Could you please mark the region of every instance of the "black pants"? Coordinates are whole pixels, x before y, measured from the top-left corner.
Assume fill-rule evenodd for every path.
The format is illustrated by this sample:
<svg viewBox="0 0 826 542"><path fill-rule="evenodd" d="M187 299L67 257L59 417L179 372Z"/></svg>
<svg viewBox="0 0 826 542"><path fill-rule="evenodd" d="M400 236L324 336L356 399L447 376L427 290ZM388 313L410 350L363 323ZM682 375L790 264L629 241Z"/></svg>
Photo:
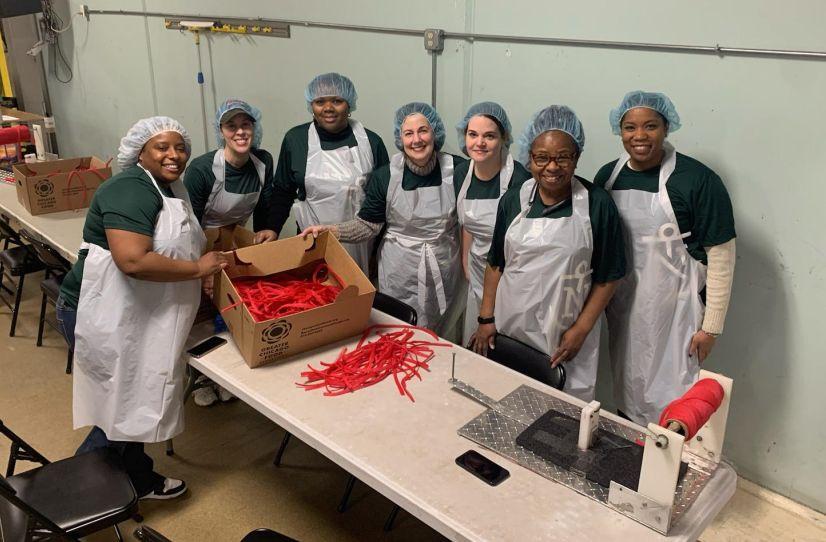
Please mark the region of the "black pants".
<svg viewBox="0 0 826 542"><path fill-rule="evenodd" d="M164 477L155 472L153 468L154 464L152 458L144 452L144 443L136 442L110 441L102 430L94 426L91 431L76 452L77 455L101 448L109 448L121 456L126 471L138 496L143 496L162 486ZM76 310L66 306L61 296L57 303L57 317L61 331L69 345L74 347L75 338L74 333L76 321Z"/></svg>

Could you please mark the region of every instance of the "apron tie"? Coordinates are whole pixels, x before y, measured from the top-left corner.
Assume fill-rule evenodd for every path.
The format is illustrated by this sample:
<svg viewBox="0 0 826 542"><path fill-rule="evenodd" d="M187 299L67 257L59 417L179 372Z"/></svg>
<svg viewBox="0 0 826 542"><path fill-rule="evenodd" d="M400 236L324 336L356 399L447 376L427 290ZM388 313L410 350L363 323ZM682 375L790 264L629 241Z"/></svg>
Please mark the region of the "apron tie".
<svg viewBox="0 0 826 542"><path fill-rule="evenodd" d="M429 267L434 279L434 283L440 314L441 316L445 313L447 306L443 280L436 256L429 242L424 242L418 267L418 300L421 307L425 307L425 303L427 298L426 277L427 271Z"/></svg>

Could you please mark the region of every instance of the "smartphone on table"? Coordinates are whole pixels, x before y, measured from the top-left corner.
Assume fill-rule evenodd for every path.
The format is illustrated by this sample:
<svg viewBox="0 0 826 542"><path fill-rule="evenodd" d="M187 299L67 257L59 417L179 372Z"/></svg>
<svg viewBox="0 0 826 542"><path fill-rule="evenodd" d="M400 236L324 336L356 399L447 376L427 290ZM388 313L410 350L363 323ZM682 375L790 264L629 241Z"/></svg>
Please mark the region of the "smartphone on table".
<svg viewBox="0 0 826 542"><path fill-rule="evenodd" d="M491 486L495 486L499 484L509 477L509 471L473 450L470 450L456 458L456 464Z"/></svg>
<svg viewBox="0 0 826 542"><path fill-rule="evenodd" d="M199 358L223 345L227 342L224 338L217 336L213 336L197 344L188 350L186 351L191 357Z"/></svg>

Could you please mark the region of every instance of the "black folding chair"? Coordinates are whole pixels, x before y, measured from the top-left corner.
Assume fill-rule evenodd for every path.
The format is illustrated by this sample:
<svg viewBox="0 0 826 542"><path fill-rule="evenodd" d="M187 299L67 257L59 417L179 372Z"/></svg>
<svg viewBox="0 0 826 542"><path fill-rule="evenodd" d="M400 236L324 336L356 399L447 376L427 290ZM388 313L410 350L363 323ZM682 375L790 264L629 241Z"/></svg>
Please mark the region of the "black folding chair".
<svg viewBox="0 0 826 542"><path fill-rule="evenodd" d="M0 299L11 311L12 316L9 336L14 336L22 297L24 283L26 275L43 270L45 266L38 258L30 246L26 245L15 230L11 227L8 217L0 214L0 234L4 241L4 248L0 253L0 289L16 296L12 305L4 296L0 295ZM4 277L8 278L13 285L16 277L18 285L12 290L3 284ZM17 246L9 248L10 243Z"/></svg>
<svg viewBox="0 0 826 542"><path fill-rule="evenodd" d="M45 324L63 334L56 321L46 318L46 309L47 303L54 307L56 305L63 279L71 268L71 264L51 246L35 238L27 230L21 229L19 233L21 239L29 244L41 262L45 265L46 271L44 279L39 285L42 293L37 340L37 347L42 346L42 341ZM66 374L70 374L72 369L73 355L73 348L69 347L67 357Z"/></svg>
<svg viewBox="0 0 826 542"><path fill-rule="evenodd" d="M123 540L117 524L138 513L138 498L128 476L124 470L120 457L104 448L51 463L0 421L0 432L12 441L6 477L0 476L0 524L3 540L13 541L34 540L76 540L107 528L114 527L118 540ZM43 466L15 475L14 468L18 460L37 462Z"/></svg>
<svg viewBox="0 0 826 542"><path fill-rule="evenodd" d="M373 308L400 320L410 325L416 325L417 321L417 313L415 309L409 305L386 294L380 292L376 292L372 306ZM345 486L345 491L339 504L337 509L341 514L347 510L349 500L357 478L351 474L349 476ZM280 466L283 455L292 435L287 431L284 436L275 457L273 464L276 466ZM392 529L393 523L400 509L396 504L393 509L385 524L385 531Z"/></svg>
<svg viewBox="0 0 826 542"><path fill-rule="evenodd" d="M552 368L550 362L550 356L516 339L500 333L495 336L494 349L488 349L487 357L496 362L557 389L562 390L566 380L565 366L561 364Z"/></svg>
<svg viewBox="0 0 826 542"><path fill-rule="evenodd" d="M292 538L267 528L260 528L247 533L240 542L298 542ZM141 525L133 533L136 539L142 542L172 542L171 540L155 530L145 525Z"/></svg>

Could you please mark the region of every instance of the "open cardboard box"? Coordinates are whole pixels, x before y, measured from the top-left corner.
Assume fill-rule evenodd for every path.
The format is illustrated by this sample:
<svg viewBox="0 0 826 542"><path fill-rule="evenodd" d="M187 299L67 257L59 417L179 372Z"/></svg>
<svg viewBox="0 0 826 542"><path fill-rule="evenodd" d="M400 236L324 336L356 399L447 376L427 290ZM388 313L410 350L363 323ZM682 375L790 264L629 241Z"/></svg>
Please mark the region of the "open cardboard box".
<svg viewBox="0 0 826 542"><path fill-rule="evenodd" d="M216 282L213 299L248 366L253 368L361 333L367 326L376 289L334 236L324 231L318 238L304 239L298 236L235 250L237 261L243 262L222 271ZM288 271L310 272L322 261L344 281L343 289L333 303L280 318L256 322L244 304L223 310L239 302L239 296L230 279L238 277L260 277Z"/></svg>
<svg viewBox="0 0 826 542"><path fill-rule="evenodd" d="M33 216L88 207L97 188L112 175L111 168L103 161L96 157L82 157L55 161L15 164L13 168L18 200Z"/></svg>
<svg viewBox="0 0 826 542"><path fill-rule="evenodd" d="M225 252L239 248L243 248L254 244L255 233L239 225L231 225L212 228L208 228L204 230L207 240L206 251L216 250Z"/></svg>

